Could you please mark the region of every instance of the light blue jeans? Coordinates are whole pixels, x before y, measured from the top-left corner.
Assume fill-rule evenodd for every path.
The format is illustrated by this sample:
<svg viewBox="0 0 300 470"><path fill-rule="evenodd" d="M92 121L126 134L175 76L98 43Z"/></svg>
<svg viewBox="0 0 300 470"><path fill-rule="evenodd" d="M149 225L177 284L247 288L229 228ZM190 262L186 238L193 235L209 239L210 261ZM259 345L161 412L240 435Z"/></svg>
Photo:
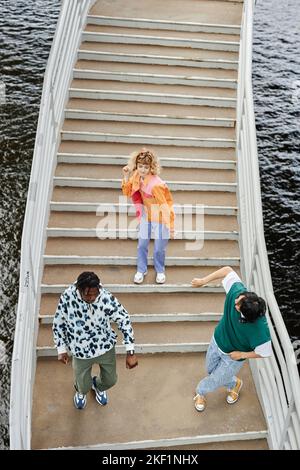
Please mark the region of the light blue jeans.
<svg viewBox="0 0 300 470"><path fill-rule="evenodd" d="M229 355L222 353L219 349L213 336L207 351L206 360L206 368L209 375L200 381L195 391L200 395L204 396L208 393L213 391L222 386L226 387L229 389L233 389L237 383L237 379L235 375L240 370L244 363L244 361L236 361L231 359Z"/></svg>
<svg viewBox="0 0 300 470"><path fill-rule="evenodd" d="M147 272L147 264L148 252L149 244L151 236L151 232L153 232L154 238L154 250L153 254L154 262L154 267L157 273L164 273L165 269L165 257L166 249L170 236L170 232L166 225L155 222L148 222L147 217L142 217L140 222L139 233L139 237L137 253L137 271L143 273Z"/></svg>

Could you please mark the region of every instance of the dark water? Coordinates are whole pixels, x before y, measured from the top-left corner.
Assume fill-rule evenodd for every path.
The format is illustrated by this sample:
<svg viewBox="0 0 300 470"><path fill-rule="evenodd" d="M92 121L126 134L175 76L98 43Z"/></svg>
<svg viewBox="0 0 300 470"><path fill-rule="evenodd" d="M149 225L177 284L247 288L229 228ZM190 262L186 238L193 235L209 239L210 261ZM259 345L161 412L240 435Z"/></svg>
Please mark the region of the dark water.
<svg viewBox="0 0 300 470"><path fill-rule="evenodd" d="M254 69L254 90L265 227L265 232L275 293L292 339L300 338L299 249L300 231L299 204L300 196L299 175L300 121L299 111L300 107L299 16L300 0L286 0L283 7L282 0L259 0L256 10L255 22ZM60 7L60 0L0 0L0 80L6 84L6 104L0 107L0 172L1 222L0 233L1 267L0 304L1 308L0 327L0 450L9 446L8 425L10 370L18 289L18 276L21 235L43 80L43 76Z"/></svg>
<svg viewBox="0 0 300 470"><path fill-rule="evenodd" d="M259 0L256 8L254 28L253 83L262 196L265 234L275 295L290 335L294 340L300 337L300 277L299 273L300 257L300 89L300 0Z"/></svg>

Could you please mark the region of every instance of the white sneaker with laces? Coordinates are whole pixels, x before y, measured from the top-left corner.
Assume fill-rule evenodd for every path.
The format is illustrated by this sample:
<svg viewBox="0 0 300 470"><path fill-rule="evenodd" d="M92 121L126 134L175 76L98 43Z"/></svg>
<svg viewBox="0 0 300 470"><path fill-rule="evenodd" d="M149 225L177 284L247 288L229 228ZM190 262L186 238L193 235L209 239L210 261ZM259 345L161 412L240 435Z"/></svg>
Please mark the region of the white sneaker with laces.
<svg viewBox="0 0 300 470"><path fill-rule="evenodd" d="M134 277L134 283L139 284L141 284L144 280L144 276L148 273L146 272L147 273L136 272L135 276Z"/></svg>
<svg viewBox="0 0 300 470"><path fill-rule="evenodd" d="M166 277L164 273L157 273L156 278L156 283L161 284L165 283L166 279Z"/></svg>

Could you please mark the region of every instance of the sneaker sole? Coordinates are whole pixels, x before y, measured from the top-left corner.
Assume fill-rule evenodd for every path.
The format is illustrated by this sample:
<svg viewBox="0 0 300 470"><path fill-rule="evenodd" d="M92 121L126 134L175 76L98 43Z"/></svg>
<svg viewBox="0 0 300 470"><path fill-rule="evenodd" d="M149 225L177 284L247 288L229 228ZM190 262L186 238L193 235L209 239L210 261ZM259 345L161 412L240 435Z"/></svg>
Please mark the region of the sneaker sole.
<svg viewBox="0 0 300 470"><path fill-rule="evenodd" d="M199 412L203 412L204 411L206 407L205 407L201 409L199 409L195 406L196 411Z"/></svg>
<svg viewBox="0 0 300 470"><path fill-rule="evenodd" d="M232 405L236 403L239 399L240 393L243 386L243 381L241 381L241 385L240 387L238 396L235 401L229 402L227 398L226 397L226 402L230 405Z"/></svg>

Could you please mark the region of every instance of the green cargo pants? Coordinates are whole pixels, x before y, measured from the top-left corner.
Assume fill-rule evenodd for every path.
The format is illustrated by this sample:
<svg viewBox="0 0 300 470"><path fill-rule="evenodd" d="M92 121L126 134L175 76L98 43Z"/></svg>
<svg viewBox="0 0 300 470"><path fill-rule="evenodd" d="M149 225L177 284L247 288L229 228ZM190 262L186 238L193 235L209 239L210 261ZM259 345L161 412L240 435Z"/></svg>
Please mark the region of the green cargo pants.
<svg viewBox="0 0 300 470"><path fill-rule="evenodd" d="M96 379L97 388L101 391L107 390L117 383L116 362L115 346L112 349L100 356L90 359L79 359L73 356L72 359L72 363L74 374L74 382L76 390L80 393L85 394L92 388L92 378L91 373L93 364L99 364L100 374Z"/></svg>

